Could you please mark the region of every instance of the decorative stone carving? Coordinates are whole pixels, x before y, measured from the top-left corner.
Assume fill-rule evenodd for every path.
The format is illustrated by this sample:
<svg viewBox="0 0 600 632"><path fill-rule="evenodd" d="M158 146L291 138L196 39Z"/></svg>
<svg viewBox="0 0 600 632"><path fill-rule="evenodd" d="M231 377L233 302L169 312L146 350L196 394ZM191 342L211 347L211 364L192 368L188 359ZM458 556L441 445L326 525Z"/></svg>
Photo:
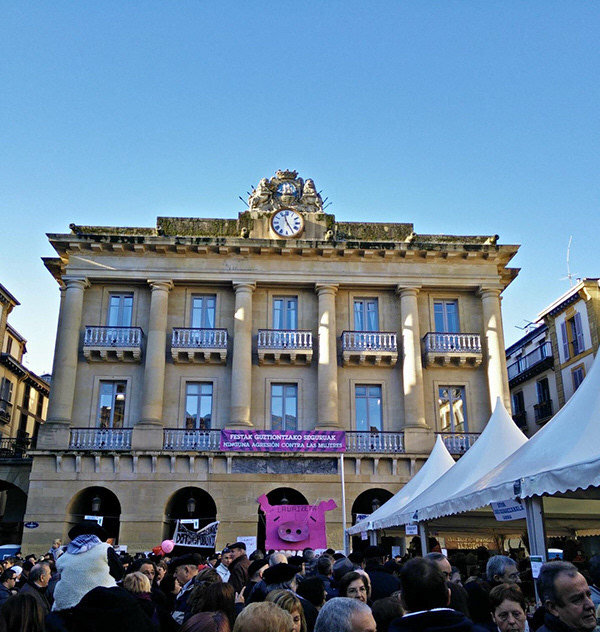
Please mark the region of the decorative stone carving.
<svg viewBox="0 0 600 632"><path fill-rule="evenodd" d="M257 186L249 196L248 203L250 210L271 212L286 208L290 208L302 212L319 212L323 210L323 200L317 191L313 180L309 178L305 181L299 177L296 171L280 170L269 180L265 178L261 179Z"/></svg>

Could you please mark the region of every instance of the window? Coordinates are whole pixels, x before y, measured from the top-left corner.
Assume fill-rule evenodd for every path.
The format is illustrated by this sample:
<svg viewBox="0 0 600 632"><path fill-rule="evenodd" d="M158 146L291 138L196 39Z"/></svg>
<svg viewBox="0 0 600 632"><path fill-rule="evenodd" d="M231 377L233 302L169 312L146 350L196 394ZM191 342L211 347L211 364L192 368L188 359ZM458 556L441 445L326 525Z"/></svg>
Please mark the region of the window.
<svg viewBox="0 0 600 632"><path fill-rule="evenodd" d="M522 413L525 409L523 392L520 391L513 394L512 396L513 410L515 415Z"/></svg>
<svg viewBox="0 0 600 632"><path fill-rule="evenodd" d="M273 329L280 330L296 330L298 327L298 301L297 297L275 297L273 300Z"/></svg>
<svg viewBox="0 0 600 632"><path fill-rule="evenodd" d="M195 383L188 383L186 386L186 400L185 423L185 428L189 430L209 430L211 426L213 398L213 384L209 382L199 382Z"/></svg>
<svg viewBox="0 0 600 632"><path fill-rule="evenodd" d="M191 326L192 328L215 329L216 296L214 295L197 295L192 297L192 303Z"/></svg>
<svg viewBox="0 0 600 632"><path fill-rule="evenodd" d="M378 298L373 298L367 299L354 299L354 331L373 332L379 331L378 310Z"/></svg>
<svg viewBox="0 0 600 632"><path fill-rule="evenodd" d="M122 428L124 423L126 396L126 382L122 381L101 381L99 389L98 428Z"/></svg>
<svg viewBox="0 0 600 632"><path fill-rule="evenodd" d="M12 347L13 343L13 339L9 336L7 337L6 348L6 353L9 355L11 355Z"/></svg>
<svg viewBox="0 0 600 632"><path fill-rule="evenodd" d="M435 331L439 333L459 333L458 300L435 300L434 306Z"/></svg>
<svg viewBox="0 0 600 632"><path fill-rule="evenodd" d="M109 308L107 325L110 327L131 327L132 320L133 298L133 294L111 294L109 300Z"/></svg>
<svg viewBox="0 0 600 632"><path fill-rule="evenodd" d="M297 384L271 384L271 429L283 431L288 430L297 430L298 423L297 404L298 393Z"/></svg>
<svg viewBox="0 0 600 632"><path fill-rule="evenodd" d="M536 382L537 395L538 399L538 403L545 403L550 401L550 392L548 378L544 378Z"/></svg>
<svg viewBox="0 0 600 632"><path fill-rule="evenodd" d="M582 322L580 313L576 312L573 317L568 319L561 324L561 332L563 347L563 353L566 360L583 352L585 348Z"/></svg>
<svg viewBox="0 0 600 632"><path fill-rule="evenodd" d="M572 370L572 378L574 391L578 389L585 377L585 370L583 365L580 365Z"/></svg>
<svg viewBox="0 0 600 632"><path fill-rule="evenodd" d="M466 404L465 389L463 386L440 386L438 390L438 404L440 424L440 430L443 432L468 432Z"/></svg>
<svg viewBox="0 0 600 632"><path fill-rule="evenodd" d="M380 385L356 385L355 390L356 430L359 431L381 432L382 428L382 389Z"/></svg>
<svg viewBox="0 0 600 632"><path fill-rule="evenodd" d="M0 401L2 402L11 403L12 399L13 385L12 381L4 377L3 377L0 383Z"/></svg>

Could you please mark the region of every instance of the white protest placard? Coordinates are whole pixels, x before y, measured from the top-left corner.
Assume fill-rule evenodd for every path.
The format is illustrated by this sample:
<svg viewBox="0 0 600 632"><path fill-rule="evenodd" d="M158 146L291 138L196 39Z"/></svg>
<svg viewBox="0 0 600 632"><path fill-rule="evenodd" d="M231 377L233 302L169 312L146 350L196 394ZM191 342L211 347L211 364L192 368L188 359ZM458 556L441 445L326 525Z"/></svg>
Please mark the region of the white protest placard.
<svg viewBox="0 0 600 632"><path fill-rule="evenodd" d="M405 527L405 534L408 535L414 536L418 535L418 525L414 524L406 524Z"/></svg>
<svg viewBox="0 0 600 632"><path fill-rule="evenodd" d="M256 550L257 546L257 540L256 536L239 536L236 540L236 542L243 542L246 546L246 553L248 557Z"/></svg>
<svg viewBox="0 0 600 632"><path fill-rule="evenodd" d="M540 571L543 564L543 560L542 556L531 555L530 558L531 567L532 571L532 575L534 579L538 579Z"/></svg>
<svg viewBox="0 0 600 632"><path fill-rule="evenodd" d="M519 519L526 519L526 512L524 507L519 500L509 499L511 500L507 500L496 502L492 502L491 505L494 515L497 521L509 521Z"/></svg>
<svg viewBox="0 0 600 632"><path fill-rule="evenodd" d="M103 526L103 516L85 515L84 518L86 520L96 521L97 522L99 526Z"/></svg>

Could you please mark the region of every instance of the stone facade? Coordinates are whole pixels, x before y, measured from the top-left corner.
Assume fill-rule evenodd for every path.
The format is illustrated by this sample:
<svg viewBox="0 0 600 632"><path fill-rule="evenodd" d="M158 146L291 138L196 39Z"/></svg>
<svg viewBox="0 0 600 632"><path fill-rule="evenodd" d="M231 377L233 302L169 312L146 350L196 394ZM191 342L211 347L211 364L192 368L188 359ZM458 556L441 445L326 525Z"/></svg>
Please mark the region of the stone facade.
<svg viewBox="0 0 600 632"><path fill-rule="evenodd" d="M92 511L104 516L114 536L134 550L148 549L171 535L176 519L220 520L217 547L240 536L261 535L256 498L267 492L270 502L315 503L333 497L339 506L327 516L328 542L339 549L343 543L343 526L387 499L419 470L441 430L455 453L465 449L487 421L497 396L510 408L499 295L518 273L507 266L518 247L497 244L497 236L472 237L416 234L411 223L339 222L325 210L312 181L299 179L295 172L283 171L260 184L237 219L158 218L156 228L71 226L71 233L48 235L58 257L44 260L62 290L49 416L34 456L27 516L42 526L27 535L26 548L35 550L67 532L69 525ZM218 431L224 428L312 430L346 430L347 450L343 458L332 454L228 453L219 450ZM346 516L342 516L342 467L345 481Z"/></svg>

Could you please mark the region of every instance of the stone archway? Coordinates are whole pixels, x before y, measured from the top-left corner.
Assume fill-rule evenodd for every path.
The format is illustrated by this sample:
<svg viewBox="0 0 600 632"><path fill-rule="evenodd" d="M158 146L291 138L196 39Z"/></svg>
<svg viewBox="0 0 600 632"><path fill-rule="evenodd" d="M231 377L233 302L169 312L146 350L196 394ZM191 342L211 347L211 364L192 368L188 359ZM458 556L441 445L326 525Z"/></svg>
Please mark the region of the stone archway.
<svg viewBox="0 0 600 632"><path fill-rule="evenodd" d="M309 505L308 501L302 493L292 488L286 487L280 487L268 492L266 495L270 505L281 505L285 504L294 505ZM257 540L257 548L265 551L266 530L265 513L258 507Z"/></svg>
<svg viewBox="0 0 600 632"><path fill-rule="evenodd" d="M9 544L18 544L22 541L23 524L27 501L27 495L21 488L7 481L0 481L0 545Z"/></svg>
<svg viewBox="0 0 600 632"><path fill-rule="evenodd" d="M120 525L121 505L116 495L112 491L105 487L97 486L91 486L81 490L72 498L67 507L66 525L68 530L87 516L97 516L102 517L102 525L107 532L109 538L116 544L118 543Z"/></svg>
<svg viewBox="0 0 600 632"><path fill-rule="evenodd" d="M166 504L163 525L163 539L171 539L174 534L177 521L183 519L193 519L198 521L198 527L201 528L217 520L217 509L216 504L210 494L201 488L193 486L188 486L178 490L171 495ZM196 549L204 554L208 553L209 549ZM181 547L176 547L174 554L178 553Z"/></svg>
<svg viewBox="0 0 600 632"><path fill-rule="evenodd" d="M357 516L370 514L379 507L392 498L393 494L387 490L380 488L373 488L365 491L358 495L352 506L352 525L356 524L357 520ZM362 540L360 535L352 537L352 551L359 551L364 550L369 544L369 540Z"/></svg>

